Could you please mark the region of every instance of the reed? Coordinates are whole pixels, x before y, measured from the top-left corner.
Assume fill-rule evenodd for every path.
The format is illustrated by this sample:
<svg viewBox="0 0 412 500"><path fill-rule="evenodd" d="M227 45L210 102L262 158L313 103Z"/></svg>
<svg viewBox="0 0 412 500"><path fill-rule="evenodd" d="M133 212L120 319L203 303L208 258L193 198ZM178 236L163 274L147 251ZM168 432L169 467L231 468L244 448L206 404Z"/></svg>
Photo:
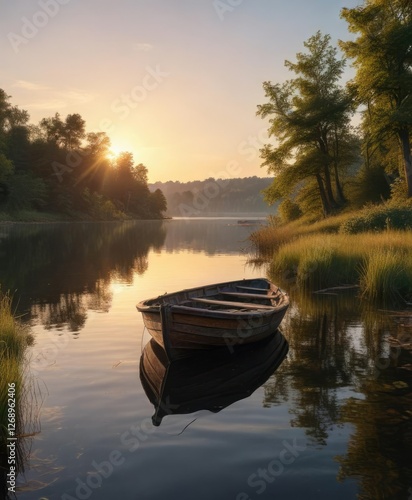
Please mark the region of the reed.
<svg viewBox="0 0 412 500"><path fill-rule="evenodd" d="M393 303L394 302L402 302L406 297L410 297L412 293L412 251L408 253L401 249L397 248L384 248L377 252L371 252L366 259L361 271L360 281L363 294L376 301Z"/></svg>
<svg viewBox="0 0 412 500"><path fill-rule="evenodd" d="M26 348L31 339L26 327L15 318L12 308L12 297L8 294L4 294L0 293L0 482L2 486L0 490L0 495L6 495L6 474L8 470L7 459L8 417L9 384L14 384L14 389L16 424L15 433L17 437L23 435L24 423L27 401L27 388L25 384L25 369L24 356ZM19 439L16 447L17 465L17 472L23 472L26 453L24 439Z"/></svg>
<svg viewBox="0 0 412 500"><path fill-rule="evenodd" d="M312 291L324 288L349 284L358 284L364 297L374 300L392 302L396 300L409 301L412 295L412 232L386 231L382 233L364 233L356 235L342 234L317 234L299 237L281 245L273 255L270 266L270 273L280 281L286 289L293 285Z"/></svg>
<svg viewBox="0 0 412 500"><path fill-rule="evenodd" d="M250 239L254 245L259 255L263 257L270 255L284 244L304 236L320 234L333 234L338 233L342 224L351 217L351 213L344 213L316 222L311 222L304 218L285 224L276 224L276 219L269 219L269 225L263 227L252 233Z"/></svg>
<svg viewBox="0 0 412 500"><path fill-rule="evenodd" d="M27 333L26 328L14 317L12 309L12 299L10 294L2 294L0 290L0 355L1 359L13 359L17 361L20 361L27 345ZM0 365L0 373L3 375L2 365Z"/></svg>

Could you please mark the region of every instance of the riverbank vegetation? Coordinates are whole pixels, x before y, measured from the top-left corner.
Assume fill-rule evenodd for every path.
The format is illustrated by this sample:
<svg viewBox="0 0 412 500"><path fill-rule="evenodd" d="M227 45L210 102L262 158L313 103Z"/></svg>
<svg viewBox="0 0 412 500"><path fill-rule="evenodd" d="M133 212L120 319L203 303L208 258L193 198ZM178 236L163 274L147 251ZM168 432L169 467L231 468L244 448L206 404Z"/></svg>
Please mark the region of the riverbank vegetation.
<svg viewBox="0 0 412 500"><path fill-rule="evenodd" d="M358 285L363 296L381 302L397 302L405 304L412 301L412 207L394 207L388 204L377 206L370 206L356 213L350 212L332 216L321 221L309 223L303 219L287 224L279 224L277 220L255 232L250 237L258 251L259 258L270 262L270 272L286 289L290 286L297 286L308 291L316 291L328 288L349 285Z"/></svg>
<svg viewBox="0 0 412 500"><path fill-rule="evenodd" d="M379 0L365 0L364 4L352 9L343 9L341 13L354 37L349 41L339 41L339 47L352 61L356 71L354 78L343 86L342 81L346 61L332 44L330 36L317 32L304 43L305 51L296 55L296 61L284 63L295 77L283 83L263 82L267 102L258 106L257 115L269 121L268 135L271 140L261 151L264 166L275 178L265 193L266 201L280 203L277 217L271 217L268 226L252 234L251 238L258 250L259 257L271 260L271 272L307 289L314 290L346 284L357 284L364 295L373 299L411 301L412 295L412 164L410 140L412 124L412 5L402 0L383 2Z"/></svg>
<svg viewBox="0 0 412 500"><path fill-rule="evenodd" d="M7 499L7 479L6 474L11 470L8 461L9 454L7 448L9 433L9 424L13 423L10 436L19 438L15 449L16 475L24 469L25 445L23 433L26 393L24 375L24 357L26 349L32 339L26 327L14 317L12 309L12 301L10 295L4 294L0 291L0 472L1 484L0 493ZM12 422L9 418L9 408L11 408L16 421Z"/></svg>
<svg viewBox="0 0 412 500"><path fill-rule="evenodd" d="M10 103L10 97L0 88L0 220L24 220L31 211L30 220L43 220L43 213L48 219L54 213L59 220L71 219L96 220L152 219L161 218L167 207L165 197L159 189L151 192L148 186L148 169L142 164L136 165L132 154L126 151L116 156L110 152L110 139L105 132L86 132L86 123L79 114L70 114L63 118L57 112L54 116L42 119L38 125L29 124L29 113Z"/></svg>

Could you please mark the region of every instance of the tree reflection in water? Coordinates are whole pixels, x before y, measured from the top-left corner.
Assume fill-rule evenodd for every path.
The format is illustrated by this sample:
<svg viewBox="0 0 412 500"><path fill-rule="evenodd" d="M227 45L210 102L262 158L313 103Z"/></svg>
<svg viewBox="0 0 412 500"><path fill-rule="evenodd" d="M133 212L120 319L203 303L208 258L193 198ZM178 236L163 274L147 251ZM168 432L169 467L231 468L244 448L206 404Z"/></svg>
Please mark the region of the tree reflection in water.
<svg viewBox="0 0 412 500"><path fill-rule="evenodd" d="M165 231L162 221L141 222L52 224L47 225L35 224L28 229L27 225L3 229L0 240L0 251L1 261L8 264L0 266L0 282L3 288L16 290L15 296L19 298L18 310L24 312L26 321L37 317L46 328L60 328L66 325L73 332L79 332L85 324L88 310L107 312L110 307L111 301L110 283L115 279L124 283L132 283L134 273L143 274L148 268L148 254L150 249L161 250L165 239Z"/></svg>
<svg viewBox="0 0 412 500"><path fill-rule="evenodd" d="M359 483L360 499L405 499L409 497L412 480L412 360L411 351L400 348L397 339L412 339L411 325L401 321L364 303L353 294L346 294L324 296L304 295L295 290L291 298L292 306L283 326L282 330L290 345L289 357L277 372L275 377L265 384L265 407L289 401L292 426L304 428L311 444L316 448L327 445L332 428L348 426L352 430L346 453L342 456L335 457L340 465L338 480L356 478Z"/></svg>

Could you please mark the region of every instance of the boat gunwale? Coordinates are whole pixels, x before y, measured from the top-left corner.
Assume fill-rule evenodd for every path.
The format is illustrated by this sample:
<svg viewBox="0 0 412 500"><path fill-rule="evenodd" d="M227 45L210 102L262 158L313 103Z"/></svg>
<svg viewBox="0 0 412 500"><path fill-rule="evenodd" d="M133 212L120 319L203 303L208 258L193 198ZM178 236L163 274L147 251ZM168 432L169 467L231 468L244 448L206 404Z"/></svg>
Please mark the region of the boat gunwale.
<svg viewBox="0 0 412 500"><path fill-rule="evenodd" d="M210 309L184 305L182 304L170 304L171 312L182 312L194 315L200 315L211 316L222 315L222 317L232 317L236 315L245 316L256 315L265 316L280 312L289 307L289 298L288 294L277 287L277 295L270 296L262 294L262 299L269 300L280 297L280 302L269 309L265 310L261 309L249 309L245 311L239 308L229 311L218 309ZM237 280L190 288L174 292L143 300L136 305L136 308L142 313L148 312L153 313L159 313L163 304L158 303L150 304L150 302L157 301L167 297L171 297L186 293L194 292L200 290L206 291L208 289L212 289L216 287L233 286L241 285L243 283L252 281L261 281L267 284L268 288L262 288L262 291L268 291L277 286L265 278L250 278L252 279ZM202 295L194 298L208 298L206 295ZM186 301L190 301L189 297Z"/></svg>

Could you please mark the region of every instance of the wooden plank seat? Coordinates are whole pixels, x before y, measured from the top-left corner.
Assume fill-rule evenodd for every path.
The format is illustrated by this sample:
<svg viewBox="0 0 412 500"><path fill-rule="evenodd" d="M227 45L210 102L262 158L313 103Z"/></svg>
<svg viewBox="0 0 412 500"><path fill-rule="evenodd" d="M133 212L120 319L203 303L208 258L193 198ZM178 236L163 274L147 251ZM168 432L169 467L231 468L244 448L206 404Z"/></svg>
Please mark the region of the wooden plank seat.
<svg viewBox="0 0 412 500"><path fill-rule="evenodd" d="M261 299L269 300L276 297L275 295L260 294L244 293L238 292L240 293L234 292L230 292L220 291L220 294L229 296L243 298L256 299L263 300Z"/></svg>
<svg viewBox="0 0 412 500"><path fill-rule="evenodd" d="M244 286L237 285L236 288L249 291L257 292L257 291L265 293L269 291L270 289L257 288Z"/></svg>
<svg viewBox="0 0 412 500"><path fill-rule="evenodd" d="M238 309L256 309L269 310L273 310L273 306L268 306L260 304L247 303L227 301L218 300L214 300L202 298L192 298L191 300L195 302L206 304L215 305L220 305L226 307L230 307Z"/></svg>

